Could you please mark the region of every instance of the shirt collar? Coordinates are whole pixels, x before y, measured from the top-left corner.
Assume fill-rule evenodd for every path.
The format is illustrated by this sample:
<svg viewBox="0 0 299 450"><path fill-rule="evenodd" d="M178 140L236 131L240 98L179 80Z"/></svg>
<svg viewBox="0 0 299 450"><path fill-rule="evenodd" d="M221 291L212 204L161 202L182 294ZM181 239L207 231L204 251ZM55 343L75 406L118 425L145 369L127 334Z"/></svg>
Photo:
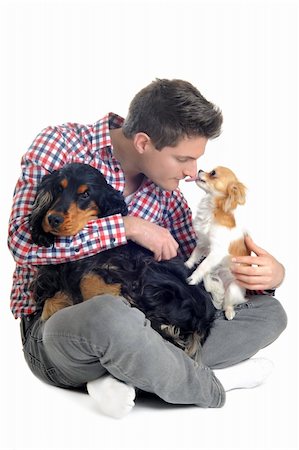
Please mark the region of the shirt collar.
<svg viewBox="0 0 299 450"><path fill-rule="evenodd" d="M110 112L105 116L94 124L93 129L93 133L92 144L94 152L101 152L102 158L104 159L108 159L113 155L112 149L112 145L111 141L110 130L122 127L124 122L124 118L114 113ZM106 150L103 152L100 150ZM106 153L106 158L104 157Z"/></svg>

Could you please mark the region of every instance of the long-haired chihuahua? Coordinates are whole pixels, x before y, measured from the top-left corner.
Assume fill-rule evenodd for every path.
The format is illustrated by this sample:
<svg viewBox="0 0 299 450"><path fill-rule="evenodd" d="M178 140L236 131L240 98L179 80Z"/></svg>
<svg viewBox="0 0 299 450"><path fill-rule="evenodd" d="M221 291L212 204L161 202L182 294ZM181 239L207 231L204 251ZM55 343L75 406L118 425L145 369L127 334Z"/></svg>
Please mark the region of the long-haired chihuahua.
<svg viewBox="0 0 299 450"><path fill-rule="evenodd" d="M223 297L218 307L223 309L228 320L234 319L235 313L234 306L245 302L245 290L237 284L230 270L231 258L235 256L242 256L250 254L244 242L245 232L237 227L234 212L237 206L245 204L245 187L230 169L219 166L208 173L200 170L196 178L192 179L206 194L200 202L194 221L194 228L197 235L197 245L190 257L185 264L190 269L201 262L188 279L189 284L196 284L203 281L207 290L213 291L213 286L219 286L219 278L223 284L222 291Z"/></svg>

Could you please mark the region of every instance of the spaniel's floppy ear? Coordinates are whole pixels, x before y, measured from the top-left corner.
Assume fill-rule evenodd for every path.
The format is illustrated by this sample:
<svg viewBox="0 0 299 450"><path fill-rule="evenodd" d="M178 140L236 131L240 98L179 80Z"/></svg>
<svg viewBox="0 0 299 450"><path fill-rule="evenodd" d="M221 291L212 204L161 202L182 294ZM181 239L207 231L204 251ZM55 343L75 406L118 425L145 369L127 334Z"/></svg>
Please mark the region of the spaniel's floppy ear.
<svg viewBox="0 0 299 450"><path fill-rule="evenodd" d="M44 176L41 183L38 188L36 197L33 205L29 222L32 240L35 244L47 247L51 246L54 242L54 237L51 233L47 233L43 230L42 223L45 216L47 212L50 208L58 194L58 189L57 182L59 171L55 171L48 175Z"/></svg>
<svg viewBox="0 0 299 450"><path fill-rule="evenodd" d="M127 215L128 211L123 195L118 191L111 186L112 185L107 184L104 189L101 190L98 196L97 201L98 206L100 210L100 217L105 217L116 214L120 214L124 216Z"/></svg>
<svg viewBox="0 0 299 450"><path fill-rule="evenodd" d="M225 212L228 212L235 209L239 203L241 205L245 203L246 193L246 188L242 183L238 182L233 182L228 185L227 190L227 196L224 202L223 208Z"/></svg>

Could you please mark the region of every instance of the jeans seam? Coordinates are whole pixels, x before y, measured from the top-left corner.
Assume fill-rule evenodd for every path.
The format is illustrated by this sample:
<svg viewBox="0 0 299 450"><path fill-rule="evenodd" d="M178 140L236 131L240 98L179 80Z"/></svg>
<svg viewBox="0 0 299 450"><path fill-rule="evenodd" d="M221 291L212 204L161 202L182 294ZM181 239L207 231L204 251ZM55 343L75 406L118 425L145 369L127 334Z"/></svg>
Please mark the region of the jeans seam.
<svg viewBox="0 0 299 450"><path fill-rule="evenodd" d="M110 361L110 367L115 368L128 379L131 383L133 387L137 387L135 386L136 382L136 377L134 380L122 369L115 363L113 362L111 363ZM146 382L140 381L138 379L138 388L145 390L147 389L148 391L148 384L144 383ZM106 368L107 367L103 366L104 367Z"/></svg>
<svg viewBox="0 0 299 450"><path fill-rule="evenodd" d="M222 385L218 379L217 379L215 375L214 374L212 381L213 379L213 384L214 382L216 386L220 395L219 394L219 399L217 404L216 407L218 408L224 405L226 398L226 394L224 389Z"/></svg>
<svg viewBox="0 0 299 450"><path fill-rule="evenodd" d="M43 341L44 341L48 338L52 338L63 337L70 339L73 343L82 343L86 344L94 351L98 354L99 362L101 363L102 367L106 368L101 362L101 357L103 356L104 352L100 347L95 344L92 343L88 340L86 338L80 337L73 335L64 334L60 333L59 334L55 333L57 334L50 334L44 337ZM110 363L111 366L116 368L119 372L123 374L131 381L132 385L134 385L136 381L133 382L132 378L114 362L112 360ZM147 383L140 381L140 384L145 387L147 387Z"/></svg>
<svg viewBox="0 0 299 450"><path fill-rule="evenodd" d="M35 369L39 371L43 374L45 378L51 382L51 384L57 385L57 384L61 386L62 385L68 386L73 384L60 373L54 365L50 367L46 367L45 364L29 351L27 351L23 347L24 356L27 355L29 359L28 364L30 368L35 373ZM55 381L56 378L59 378L59 380ZM54 380L53 378L54 375Z"/></svg>

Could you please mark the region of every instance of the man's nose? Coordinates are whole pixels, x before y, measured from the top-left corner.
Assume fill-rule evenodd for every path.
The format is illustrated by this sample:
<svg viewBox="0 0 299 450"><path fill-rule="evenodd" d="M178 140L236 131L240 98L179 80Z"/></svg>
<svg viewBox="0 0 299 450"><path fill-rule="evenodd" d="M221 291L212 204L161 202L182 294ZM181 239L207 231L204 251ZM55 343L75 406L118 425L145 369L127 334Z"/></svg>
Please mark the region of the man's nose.
<svg viewBox="0 0 299 450"><path fill-rule="evenodd" d="M195 177L197 174L197 161L193 161L187 165L184 171L184 175L186 176Z"/></svg>

